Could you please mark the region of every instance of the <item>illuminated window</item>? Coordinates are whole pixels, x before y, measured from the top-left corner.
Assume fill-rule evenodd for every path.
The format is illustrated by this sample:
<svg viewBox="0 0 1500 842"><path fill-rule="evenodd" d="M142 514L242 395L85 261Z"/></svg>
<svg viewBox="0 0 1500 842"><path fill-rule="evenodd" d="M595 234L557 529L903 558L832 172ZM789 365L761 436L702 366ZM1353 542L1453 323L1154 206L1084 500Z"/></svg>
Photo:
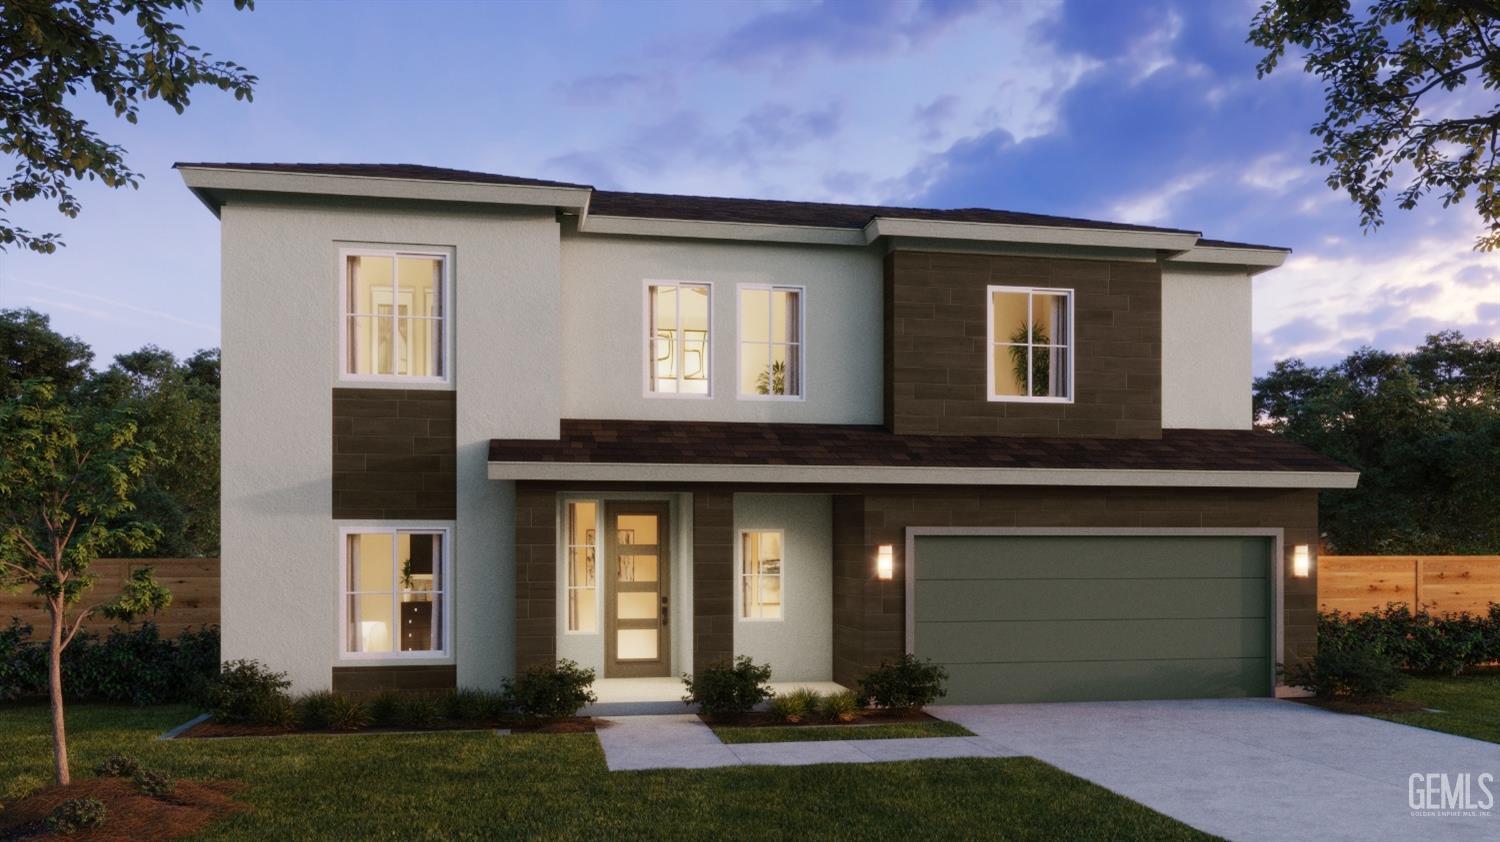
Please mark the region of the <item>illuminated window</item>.
<svg viewBox="0 0 1500 842"><path fill-rule="evenodd" d="M988 398L993 401L1037 401L1066 402L1072 400L1072 290L991 286L988 290Z"/></svg>
<svg viewBox="0 0 1500 842"><path fill-rule="evenodd" d="M675 283L652 283L647 286L646 348L648 373L648 391L653 394L695 396L708 396L710 392L711 356L711 289L707 284Z"/></svg>
<svg viewBox="0 0 1500 842"><path fill-rule="evenodd" d="M795 287L771 286L740 286L739 291L739 395L743 397L796 398L802 396L802 289Z"/></svg>
<svg viewBox="0 0 1500 842"><path fill-rule="evenodd" d="M362 527L343 531L343 586L345 609L344 654L349 655L443 655L448 651L446 628L448 614L446 554L447 530L443 528L396 528Z"/></svg>
<svg viewBox="0 0 1500 842"><path fill-rule="evenodd" d="M598 505L597 501L579 501L567 503L567 532L565 593L568 632L598 633L597 564L599 542L597 533Z"/></svg>
<svg viewBox="0 0 1500 842"><path fill-rule="evenodd" d="M386 379L443 381L446 376L446 258L441 255L398 252L343 252L344 315L343 374L344 379Z"/></svg>
<svg viewBox="0 0 1500 842"><path fill-rule="evenodd" d="M783 615L783 554L784 536L781 531L758 531L743 531L741 560L742 570L741 617L745 619L766 620L780 620Z"/></svg>

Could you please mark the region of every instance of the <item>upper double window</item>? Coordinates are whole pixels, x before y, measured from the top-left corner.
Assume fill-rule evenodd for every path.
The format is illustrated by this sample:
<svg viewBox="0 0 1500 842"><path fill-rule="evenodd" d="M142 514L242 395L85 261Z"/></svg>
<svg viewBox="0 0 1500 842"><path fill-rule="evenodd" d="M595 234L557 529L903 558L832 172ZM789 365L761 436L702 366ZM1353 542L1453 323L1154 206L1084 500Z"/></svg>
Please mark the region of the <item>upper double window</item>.
<svg viewBox="0 0 1500 842"><path fill-rule="evenodd" d="M1026 401L1069 402L1073 399L1072 290L1023 287L990 286L987 291L988 303L988 399L994 401Z"/></svg>
<svg viewBox="0 0 1500 842"><path fill-rule="evenodd" d="M447 260L445 255L400 251L358 251L343 251L343 375L345 379L441 381L447 380Z"/></svg>
<svg viewBox="0 0 1500 842"><path fill-rule="evenodd" d="M711 353L711 287L705 283L652 282L647 285L646 341L648 393L707 397L710 393Z"/></svg>
<svg viewBox="0 0 1500 842"><path fill-rule="evenodd" d="M741 397L798 398L802 397L802 304L804 293L800 287L743 285L739 289L739 377L738 392Z"/></svg>

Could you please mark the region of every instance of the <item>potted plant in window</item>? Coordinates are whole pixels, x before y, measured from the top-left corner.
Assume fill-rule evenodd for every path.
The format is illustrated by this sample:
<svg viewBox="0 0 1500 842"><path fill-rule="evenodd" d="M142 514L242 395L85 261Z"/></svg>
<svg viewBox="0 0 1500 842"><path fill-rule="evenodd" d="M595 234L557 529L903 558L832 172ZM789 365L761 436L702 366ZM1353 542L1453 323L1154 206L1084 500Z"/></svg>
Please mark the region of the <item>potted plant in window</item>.
<svg viewBox="0 0 1500 842"><path fill-rule="evenodd" d="M1013 344L1009 347L1012 363L1012 369L1017 383L1023 386L1027 383L1028 373L1028 344L1032 346L1046 346L1050 339L1041 325L1032 325L1028 334L1028 326L1023 321L1011 335L1010 340ZM1050 347L1034 347L1034 376L1030 396L1045 396L1049 395L1050 377Z"/></svg>

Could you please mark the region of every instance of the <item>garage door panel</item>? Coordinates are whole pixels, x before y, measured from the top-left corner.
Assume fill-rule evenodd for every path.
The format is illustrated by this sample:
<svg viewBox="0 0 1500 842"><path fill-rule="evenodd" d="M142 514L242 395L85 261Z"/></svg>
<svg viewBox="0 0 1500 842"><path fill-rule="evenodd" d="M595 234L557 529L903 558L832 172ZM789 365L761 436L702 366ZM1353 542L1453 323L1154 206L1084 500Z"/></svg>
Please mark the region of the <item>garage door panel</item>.
<svg viewBox="0 0 1500 842"><path fill-rule="evenodd" d="M916 594L915 608L918 618L940 616L951 621L1069 619L1107 618L1111 619L1268 617L1269 595L1264 579L1140 579L1049 579L923 580Z"/></svg>
<svg viewBox="0 0 1500 842"><path fill-rule="evenodd" d="M1122 576L1160 578L1183 576L1240 578L1264 577L1266 560L1262 542L1206 537L1132 537L1100 536L1078 537L1034 536L997 538L993 536L942 536L917 539L922 579L1057 578L1117 578Z"/></svg>
<svg viewBox="0 0 1500 842"><path fill-rule="evenodd" d="M951 669L944 704L1016 703L1091 700L1230 698L1271 695L1269 661L1254 658L1181 661L1110 661L1067 663L1014 663L971 665Z"/></svg>
<svg viewBox="0 0 1500 842"><path fill-rule="evenodd" d="M1249 657L1265 658L1268 654L1265 619L1238 619L1061 620L1053 621L976 622L919 622L915 629L917 653L945 664L1004 662L1088 661L1144 659L1195 659Z"/></svg>

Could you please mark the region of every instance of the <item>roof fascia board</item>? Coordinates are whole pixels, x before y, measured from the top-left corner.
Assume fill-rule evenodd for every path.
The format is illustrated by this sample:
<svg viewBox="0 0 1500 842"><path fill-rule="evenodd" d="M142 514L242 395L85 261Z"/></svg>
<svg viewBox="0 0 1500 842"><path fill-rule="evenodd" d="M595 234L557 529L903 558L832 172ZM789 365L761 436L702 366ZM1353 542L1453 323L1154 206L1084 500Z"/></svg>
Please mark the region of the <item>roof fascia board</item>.
<svg viewBox="0 0 1500 842"><path fill-rule="evenodd" d="M905 219L875 216L864 228L866 242L872 243L880 237L911 237L939 239L1089 246L1162 250L1176 252L1190 250L1201 236L1193 232L1159 232L1053 226Z"/></svg>
<svg viewBox="0 0 1500 842"><path fill-rule="evenodd" d="M498 480L637 481L833 484L1091 486L1347 489L1357 487L1358 472L1281 471L1136 470L1056 468L963 468L898 466L682 464L489 461L488 478Z"/></svg>
<svg viewBox="0 0 1500 842"><path fill-rule="evenodd" d="M580 216L579 230L583 233L659 237L694 238L862 246L867 245L863 234L860 230L841 228L730 222L703 220L687 220L605 215L595 212Z"/></svg>
<svg viewBox="0 0 1500 842"><path fill-rule="evenodd" d="M1281 266L1290 254L1289 250L1277 249L1259 249L1206 246L1196 246L1181 253L1167 257L1167 261L1175 263L1191 263L1240 266L1245 268L1254 274Z"/></svg>
<svg viewBox="0 0 1500 842"><path fill-rule="evenodd" d="M179 166L185 183L207 203L215 191L263 192L494 204L553 207L579 211L586 207L591 195L591 189L396 178L245 170Z"/></svg>

